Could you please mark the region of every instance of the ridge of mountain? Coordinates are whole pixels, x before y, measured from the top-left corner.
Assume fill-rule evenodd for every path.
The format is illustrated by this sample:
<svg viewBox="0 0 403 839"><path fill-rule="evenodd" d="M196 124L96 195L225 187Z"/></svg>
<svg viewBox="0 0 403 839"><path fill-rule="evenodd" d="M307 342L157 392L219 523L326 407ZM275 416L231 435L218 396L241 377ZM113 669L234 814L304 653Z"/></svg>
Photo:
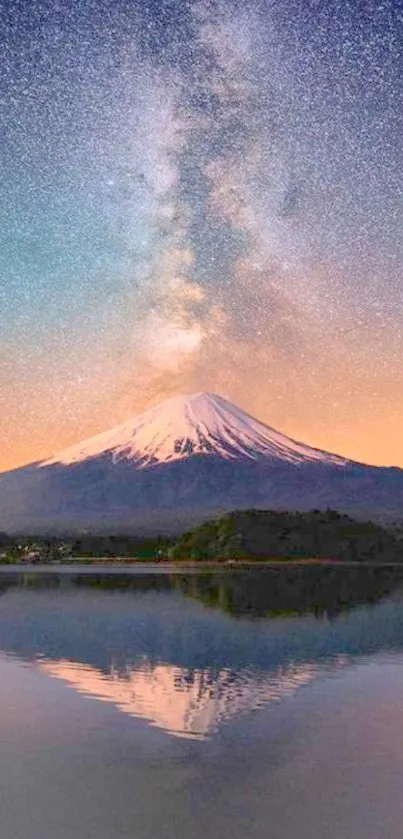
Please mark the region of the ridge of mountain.
<svg viewBox="0 0 403 839"><path fill-rule="evenodd" d="M110 430L69 448L50 458L0 474L0 530L11 532L51 533L70 532L161 534L176 533L232 510L253 509L291 510L332 509L365 518L401 518L403 509L403 470L366 465L298 443L257 420L216 394L200 393L170 399Z"/></svg>
<svg viewBox="0 0 403 839"><path fill-rule="evenodd" d="M294 441L259 421L217 394L202 392L194 394L173 397L113 428L79 443L41 462L41 466L60 464L69 465L107 454L111 456L114 462L122 459L130 461L139 468L181 460L194 455L217 455L225 459L247 458L256 460L260 457L278 458L294 463L317 461L343 465L347 463L346 459Z"/></svg>

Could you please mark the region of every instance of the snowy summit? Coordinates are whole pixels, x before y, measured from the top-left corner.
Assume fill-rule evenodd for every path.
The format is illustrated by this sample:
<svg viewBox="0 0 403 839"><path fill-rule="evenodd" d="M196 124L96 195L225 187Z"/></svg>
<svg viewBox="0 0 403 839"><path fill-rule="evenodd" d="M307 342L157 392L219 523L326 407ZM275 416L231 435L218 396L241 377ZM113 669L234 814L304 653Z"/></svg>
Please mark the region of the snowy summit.
<svg viewBox="0 0 403 839"><path fill-rule="evenodd" d="M57 464L68 465L107 455L115 462L122 460L132 461L139 468L187 459L193 455L215 455L227 460L268 458L296 464L316 461L342 466L348 463L345 459L310 447L294 441L255 419L227 400L216 394L201 392L196 394L178 396L168 399L143 413L108 431L97 435L65 450L40 464L46 466Z"/></svg>
<svg viewBox="0 0 403 839"><path fill-rule="evenodd" d="M69 448L50 458L0 475L0 519L3 529L13 532L69 532L176 533L228 511L245 509L290 510L332 509L366 517L380 514L397 518L403 509L403 470L368 466L296 442L254 418L222 397L208 392L170 398L118 426Z"/></svg>

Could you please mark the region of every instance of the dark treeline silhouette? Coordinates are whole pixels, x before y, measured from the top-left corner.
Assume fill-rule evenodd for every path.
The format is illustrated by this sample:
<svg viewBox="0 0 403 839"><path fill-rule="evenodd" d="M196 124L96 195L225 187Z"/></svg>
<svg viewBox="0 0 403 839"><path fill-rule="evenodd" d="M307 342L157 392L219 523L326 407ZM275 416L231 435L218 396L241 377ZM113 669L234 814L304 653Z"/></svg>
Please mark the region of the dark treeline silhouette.
<svg viewBox="0 0 403 839"><path fill-rule="evenodd" d="M164 548L167 542L166 538L160 537L139 537L128 535L96 535L86 534L75 539L71 544L71 551L72 555L85 557L98 556L112 557L116 556L123 557L138 557L146 559L155 559Z"/></svg>
<svg viewBox="0 0 403 839"><path fill-rule="evenodd" d="M87 533L79 536L52 536L22 534L12 537L5 534L0 534L0 549L6 553L4 560L15 562L26 557L31 552L36 552L41 562L49 562L66 559L67 561L72 557L83 558L110 557L130 557L151 560L158 559L168 543L166 537L146 537L121 534L101 535Z"/></svg>
<svg viewBox="0 0 403 839"><path fill-rule="evenodd" d="M249 510L233 512L197 527L174 540L163 536L138 536L126 534L101 534L84 533L80 535L59 537L22 535L12 537L0 532L0 550L3 562L13 562L37 555L37 561L68 561L72 558L120 558L148 560L194 560L219 562L231 560L316 559L346 562L403 562L403 531L401 525L386 526L370 521L358 521L334 511L286 512Z"/></svg>
<svg viewBox="0 0 403 839"><path fill-rule="evenodd" d="M396 530L388 529L373 522L357 521L333 511L289 512L257 511L253 510L229 513L217 520L211 521L181 536L168 553L173 559L188 558L196 560L206 560L289 558L319 558L351 562L378 561L403 561L403 536Z"/></svg>

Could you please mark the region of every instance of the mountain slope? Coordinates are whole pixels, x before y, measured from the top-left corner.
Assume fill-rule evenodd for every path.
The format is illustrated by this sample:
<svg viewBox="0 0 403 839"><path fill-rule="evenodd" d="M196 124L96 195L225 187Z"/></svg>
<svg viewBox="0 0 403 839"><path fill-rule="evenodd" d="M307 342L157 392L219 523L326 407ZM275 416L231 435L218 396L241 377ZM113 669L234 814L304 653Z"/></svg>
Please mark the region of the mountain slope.
<svg viewBox="0 0 403 839"><path fill-rule="evenodd" d="M74 530L149 532L175 532L229 510L250 508L304 510L329 507L354 514L400 516L403 509L403 471L363 465L295 442L249 416L240 409L218 396L210 394L198 394L168 400L110 431L89 439L46 460L0 475L0 529L9 531Z"/></svg>
<svg viewBox="0 0 403 839"><path fill-rule="evenodd" d="M63 464L68 465L81 462L108 453L115 462L124 459L131 461L139 468L186 459L191 455L213 454L226 459L248 458L255 460L261 457L276 458L293 463L316 461L344 465L346 460L293 441L253 418L228 401L217 395L208 393L199 393L194 395L174 397L123 424L72 447L45 461L41 465Z"/></svg>

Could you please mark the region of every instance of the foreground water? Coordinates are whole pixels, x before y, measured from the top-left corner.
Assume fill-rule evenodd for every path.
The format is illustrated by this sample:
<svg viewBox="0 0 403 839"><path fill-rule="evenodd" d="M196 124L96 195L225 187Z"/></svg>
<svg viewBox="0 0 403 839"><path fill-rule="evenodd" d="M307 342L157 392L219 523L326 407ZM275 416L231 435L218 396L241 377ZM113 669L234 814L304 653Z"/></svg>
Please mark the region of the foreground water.
<svg viewBox="0 0 403 839"><path fill-rule="evenodd" d="M269 839L373 839L401 839L403 818L403 574L384 569L280 568L260 571L178 575L0 574L0 744L0 810L2 839L121 839L215 839L219 837Z"/></svg>

